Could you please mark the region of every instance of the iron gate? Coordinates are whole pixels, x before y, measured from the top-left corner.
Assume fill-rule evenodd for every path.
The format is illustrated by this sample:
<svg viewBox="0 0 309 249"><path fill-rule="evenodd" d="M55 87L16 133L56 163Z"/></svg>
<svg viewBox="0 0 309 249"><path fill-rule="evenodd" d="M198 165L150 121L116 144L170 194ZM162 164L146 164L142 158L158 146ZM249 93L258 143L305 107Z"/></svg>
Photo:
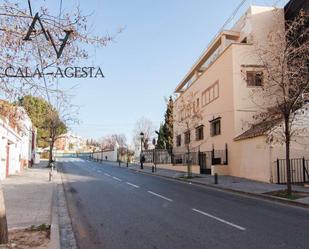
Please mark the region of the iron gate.
<svg viewBox="0 0 309 249"><path fill-rule="evenodd" d="M304 158L297 158L295 159L290 159L291 182L293 184L301 184L308 183L309 181L309 161ZM287 174L286 163L286 159L277 159L277 166L276 164L277 172L277 182L278 184L282 184L287 183Z"/></svg>
<svg viewBox="0 0 309 249"><path fill-rule="evenodd" d="M199 157L200 173L203 174L211 174L211 171L212 151L208 151L204 152L199 152Z"/></svg>

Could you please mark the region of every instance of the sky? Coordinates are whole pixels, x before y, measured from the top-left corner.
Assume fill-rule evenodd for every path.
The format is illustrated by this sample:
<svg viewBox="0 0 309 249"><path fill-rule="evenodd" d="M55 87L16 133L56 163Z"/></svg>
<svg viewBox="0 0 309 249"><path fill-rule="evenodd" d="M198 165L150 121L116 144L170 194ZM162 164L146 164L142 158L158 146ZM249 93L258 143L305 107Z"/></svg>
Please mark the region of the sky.
<svg viewBox="0 0 309 249"><path fill-rule="evenodd" d="M72 103L79 106L78 118L80 123L70 126L73 132L84 137L97 139L109 134L122 133L126 135L130 143L136 121L143 116L151 120L157 128L163 120L166 106L165 98L172 94L175 88L204 50L226 20L242 0L122 0L121 0L63 0L63 12L69 12L73 6L79 6L83 13L89 15L89 24L94 35L114 35L119 28L124 28L122 32L116 36L115 40L106 47L94 48L87 48L92 58L80 64L86 66L100 66L106 78L78 80L74 79L67 79L59 83L61 87L68 89L74 85L78 85L70 93L74 95ZM34 8L45 4L58 15L60 0L32 0ZM255 1L246 1L244 7L240 9L238 16L243 14L250 4L265 5L271 5L277 2L282 5L285 1L265 0L257 0Z"/></svg>

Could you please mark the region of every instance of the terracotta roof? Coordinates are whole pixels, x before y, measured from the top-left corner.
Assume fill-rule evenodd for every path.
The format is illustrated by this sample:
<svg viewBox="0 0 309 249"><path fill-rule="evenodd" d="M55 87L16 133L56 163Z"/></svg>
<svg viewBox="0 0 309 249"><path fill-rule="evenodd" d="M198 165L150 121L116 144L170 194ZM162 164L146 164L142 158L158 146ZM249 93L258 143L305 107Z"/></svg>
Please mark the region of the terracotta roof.
<svg viewBox="0 0 309 249"><path fill-rule="evenodd" d="M253 125L252 126L252 127L235 138L233 139L236 141L252 138L260 136L266 135L267 130L268 131L281 121L283 119L275 119L277 120L272 120L263 122Z"/></svg>

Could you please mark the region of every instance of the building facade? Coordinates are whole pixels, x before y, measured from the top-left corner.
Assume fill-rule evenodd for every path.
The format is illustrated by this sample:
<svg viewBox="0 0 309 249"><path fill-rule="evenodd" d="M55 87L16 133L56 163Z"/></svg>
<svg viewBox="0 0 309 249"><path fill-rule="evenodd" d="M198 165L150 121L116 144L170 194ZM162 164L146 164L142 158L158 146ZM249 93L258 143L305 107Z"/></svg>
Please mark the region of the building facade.
<svg viewBox="0 0 309 249"><path fill-rule="evenodd" d="M82 151L85 149L86 145L86 140L80 136L78 136L69 132L68 133L58 136L56 141L55 142L55 148L57 151L66 152L75 152Z"/></svg>
<svg viewBox="0 0 309 249"><path fill-rule="evenodd" d="M259 107L265 100L259 99L259 92L263 85L263 78L264 70L256 52L257 45L264 48L268 46L269 35L275 32L284 32L285 25L284 20L284 10L271 7L251 6L230 30L223 30L213 41L176 88L174 92L178 95L174 107L174 154L190 152L205 152L199 155L199 162L208 173L237 176L261 181L274 182L274 169L276 158L284 155L284 148L280 146L274 146L267 143L262 131L265 127L258 127L252 130L253 116L260 111ZM296 148L295 153L303 156L309 151L303 148ZM251 98L254 92L256 99ZM272 99L267 100L270 104ZM193 164L198 162L193 160Z"/></svg>
<svg viewBox="0 0 309 249"><path fill-rule="evenodd" d="M36 129L34 128L30 119L23 108L19 107L16 109L9 105L10 104L5 103L5 108L0 107L2 110L8 108L12 110L1 113L0 118L0 134L1 138L0 143L0 179L3 179L10 175L18 174L24 169L30 166L32 162L34 155L36 147ZM11 115L12 112L15 115Z"/></svg>

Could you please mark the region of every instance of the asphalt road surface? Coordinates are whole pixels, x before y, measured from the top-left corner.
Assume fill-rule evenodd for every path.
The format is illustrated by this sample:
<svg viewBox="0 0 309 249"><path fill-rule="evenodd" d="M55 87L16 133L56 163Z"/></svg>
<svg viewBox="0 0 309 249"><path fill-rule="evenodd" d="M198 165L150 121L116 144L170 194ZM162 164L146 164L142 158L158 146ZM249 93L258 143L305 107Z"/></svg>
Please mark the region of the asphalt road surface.
<svg viewBox="0 0 309 249"><path fill-rule="evenodd" d="M189 249L209 248L214 249L250 248L263 249L279 248L286 249L309 248L309 210L260 199L180 182L143 174L107 163L102 164L78 159L62 159L60 166L65 184L66 197L75 235L80 249L104 248L109 249L176 249L180 248Z"/></svg>

